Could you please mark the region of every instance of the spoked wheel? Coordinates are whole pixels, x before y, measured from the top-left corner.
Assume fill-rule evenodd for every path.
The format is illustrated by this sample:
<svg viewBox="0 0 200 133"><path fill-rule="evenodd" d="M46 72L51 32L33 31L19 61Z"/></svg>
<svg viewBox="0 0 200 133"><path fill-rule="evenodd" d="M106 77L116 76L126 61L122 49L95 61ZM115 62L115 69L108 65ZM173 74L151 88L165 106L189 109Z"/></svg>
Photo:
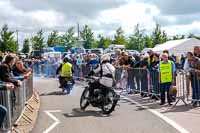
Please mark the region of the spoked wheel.
<svg viewBox="0 0 200 133"><path fill-rule="evenodd" d="M116 105L118 101L117 94L114 92L115 91L110 89L106 97L106 99L103 106L102 105L102 110L104 114L109 114L113 111L114 111Z"/></svg>
<svg viewBox="0 0 200 133"><path fill-rule="evenodd" d="M85 88L85 89L82 94L81 96L80 103L80 108L84 110L89 104L88 100L89 98L89 88Z"/></svg>

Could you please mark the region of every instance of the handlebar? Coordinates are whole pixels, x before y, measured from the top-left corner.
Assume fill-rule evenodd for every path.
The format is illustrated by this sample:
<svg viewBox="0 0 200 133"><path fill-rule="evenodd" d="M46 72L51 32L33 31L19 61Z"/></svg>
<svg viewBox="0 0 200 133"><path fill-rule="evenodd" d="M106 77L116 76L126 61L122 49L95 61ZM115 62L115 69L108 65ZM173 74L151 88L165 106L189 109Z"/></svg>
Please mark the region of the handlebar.
<svg viewBox="0 0 200 133"><path fill-rule="evenodd" d="M87 82L90 82L92 80L98 80L99 78L100 77L91 76L87 76L83 79Z"/></svg>

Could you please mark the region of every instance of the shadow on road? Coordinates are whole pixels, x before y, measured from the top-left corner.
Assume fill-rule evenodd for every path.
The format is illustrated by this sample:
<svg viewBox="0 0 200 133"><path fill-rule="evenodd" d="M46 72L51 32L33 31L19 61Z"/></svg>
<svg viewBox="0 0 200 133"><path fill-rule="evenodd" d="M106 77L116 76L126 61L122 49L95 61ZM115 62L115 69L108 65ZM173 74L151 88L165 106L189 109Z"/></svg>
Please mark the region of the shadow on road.
<svg viewBox="0 0 200 133"><path fill-rule="evenodd" d="M76 109L73 109L71 113L64 113L63 115L68 118L84 117L92 116L97 117L108 117L111 115L105 115L101 113L103 112L99 111L87 110L82 110L78 108L74 108Z"/></svg>
<svg viewBox="0 0 200 133"><path fill-rule="evenodd" d="M40 96L44 96L55 95L67 95L61 91L54 91L56 92L44 93L40 94Z"/></svg>
<svg viewBox="0 0 200 133"><path fill-rule="evenodd" d="M175 106L171 108L170 108L167 110L160 113L176 112L186 112L191 110L193 108L190 106L181 105L179 106Z"/></svg>

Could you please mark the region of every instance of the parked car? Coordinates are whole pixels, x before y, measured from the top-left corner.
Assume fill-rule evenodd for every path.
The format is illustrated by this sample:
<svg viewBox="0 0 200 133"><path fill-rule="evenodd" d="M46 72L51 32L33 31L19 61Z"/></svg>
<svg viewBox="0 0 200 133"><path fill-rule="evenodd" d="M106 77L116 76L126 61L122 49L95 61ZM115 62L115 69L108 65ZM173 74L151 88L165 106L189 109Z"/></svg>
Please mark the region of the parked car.
<svg viewBox="0 0 200 133"><path fill-rule="evenodd" d="M151 50L153 49L151 48L144 48L141 53L145 54L146 53Z"/></svg>
<svg viewBox="0 0 200 133"><path fill-rule="evenodd" d="M99 48L100 49L91 49L90 52L92 54L103 54L103 49Z"/></svg>
<svg viewBox="0 0 200 133"><path fill-rule="evenodd" d="M115 51L108 48L104 50L104 53L107 54L115 53Z"/></svg>
<svg viewBox="0 0 200 133"><path fill-rule="evenodd" d="M136 50L126 50L127 53L133 55L139 55L140 53Z"/></svg>

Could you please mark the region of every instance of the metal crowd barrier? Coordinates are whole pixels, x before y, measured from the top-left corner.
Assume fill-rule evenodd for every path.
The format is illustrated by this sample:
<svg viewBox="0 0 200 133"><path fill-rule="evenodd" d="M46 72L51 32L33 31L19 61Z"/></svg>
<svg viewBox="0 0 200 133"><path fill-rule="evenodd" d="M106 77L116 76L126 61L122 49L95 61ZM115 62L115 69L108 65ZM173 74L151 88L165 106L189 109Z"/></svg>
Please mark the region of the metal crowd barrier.
<svg viewBox="0 0 200 133"><path fill-rule="evenodd" d="M181 101L186 105L187 105L186 101L186 97L187 99L189 95L187 85L188 80L187 79L186 72L182 70L178 70L176 73L176 87L175 85L176 89L177 92L176 97L177 100L175 104L176 106L178 102Z"/></svg>
<svg viewBox="0 0 200 133"><path fill-rule="evenodd" d="M3 90L0 91L0 104L7 108L7 114L2 128L0 128L1 129L8 129L10 130L23 111L26 104L26 101L32 96L33 92L33 77L31 74L30 78L26 79L25 78L22 82L22 86L18 88L15 88L13 91Z"/></svg>
<svg viewBox="0 0 200 133"><path fill-rule="evenodd" d="M56 71L58 67L61 64L41 64L37 62L33 65L33 70L34 76L44 77L51 78L56 78ZM75 64L73 64L73 66L74 74L73 74L75 78L80 79L88 75L92 68L92 66L90 65L83 64L79 66Z"/></svg>
<svg viewBox="0 0 200 133"><path fill-rule="evenodd" d="M56 69L58 68L58 64L43 64L35 63L33 66L33 71L35 76L41 76L55 78L56 76Z"/></svg>

